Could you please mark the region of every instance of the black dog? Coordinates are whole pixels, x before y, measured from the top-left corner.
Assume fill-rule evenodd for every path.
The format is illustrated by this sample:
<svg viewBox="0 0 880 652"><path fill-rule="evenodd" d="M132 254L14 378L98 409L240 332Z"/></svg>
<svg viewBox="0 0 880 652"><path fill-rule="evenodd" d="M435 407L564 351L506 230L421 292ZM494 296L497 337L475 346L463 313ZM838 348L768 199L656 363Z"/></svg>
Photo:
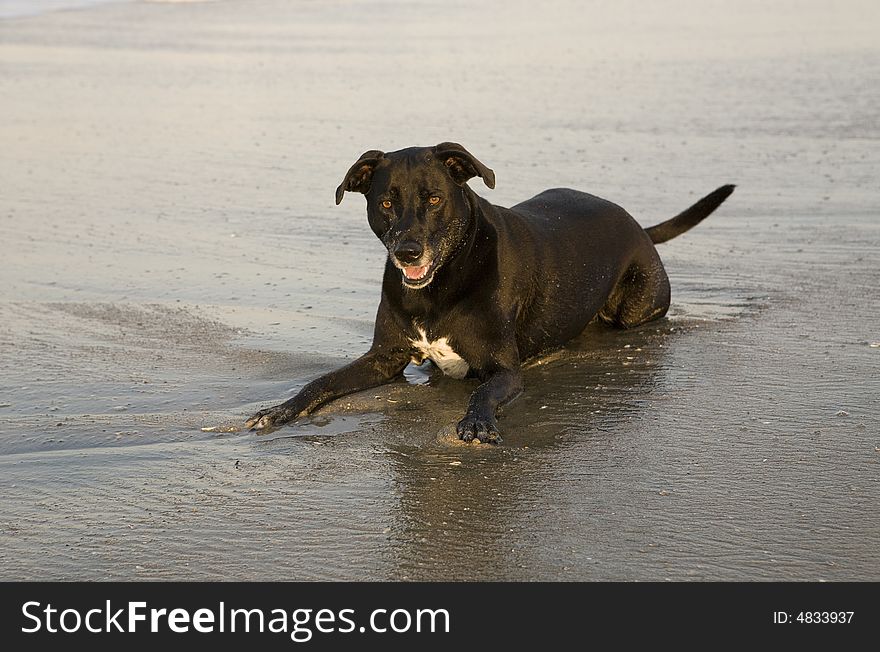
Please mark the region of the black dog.
<svg viewBox="0 0 880 652"><path fill-rule="evenodd" d="M495 187L494 173L458 144L444 143L431 148L410 148L386 154L379 151L367 151L349 170L335 194L339 205L346 190L366 194L369 225L389 251L371 349L359 359L306 385L298 395L277 406L262 410L246 422L248 427L261 429L284 424L338 397L388 382L401 374L408 362L429 359L454 378L472 374L481 381L456 429L461 439L500 442L495 411L522 392L521 361L562 345L580 333L593 318L627 329L664 316L670 304L669 280L654 245L685 232L710 214L734 191L732 184L719 188L671 220L645 230L622 208L608 201L570 189L551 189L509 209L492 205L469 188L466 181L478 175L490 189Z"/></svg>

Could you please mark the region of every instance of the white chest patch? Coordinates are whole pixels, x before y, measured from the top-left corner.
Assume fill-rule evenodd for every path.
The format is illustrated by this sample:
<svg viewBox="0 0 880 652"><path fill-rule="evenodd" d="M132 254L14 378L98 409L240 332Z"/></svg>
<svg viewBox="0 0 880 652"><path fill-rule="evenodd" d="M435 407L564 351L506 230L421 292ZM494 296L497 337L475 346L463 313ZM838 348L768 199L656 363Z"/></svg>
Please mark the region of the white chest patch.
<svg viewBox="0 0 880 652"><path fill-rule="evenodd" d="M468 363L464 360L451 348L446 337L431 341L428 340L424 329L417 327L420 339L410 339L411 344L422 353L422 360L430 359L447 375L454 378L461 379L465 377L469 369Z"/></svg>

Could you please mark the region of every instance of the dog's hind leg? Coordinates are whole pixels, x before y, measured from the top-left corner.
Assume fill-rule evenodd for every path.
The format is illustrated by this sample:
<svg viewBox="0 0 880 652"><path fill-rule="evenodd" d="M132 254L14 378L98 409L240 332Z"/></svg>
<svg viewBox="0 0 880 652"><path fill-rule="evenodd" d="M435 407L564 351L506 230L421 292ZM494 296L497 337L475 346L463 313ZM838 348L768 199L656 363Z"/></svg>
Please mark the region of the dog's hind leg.
<svg viewBox="0 0 880 652"><path fill-rule="evenodd" d="M670 300L670 286L668 277L656 251L651 250L651 254L641 261L634 261L627 269L611 293L606 303L600 311L598 316L605 322L621 328L631 328L664 316L669 308Z"/></svg>

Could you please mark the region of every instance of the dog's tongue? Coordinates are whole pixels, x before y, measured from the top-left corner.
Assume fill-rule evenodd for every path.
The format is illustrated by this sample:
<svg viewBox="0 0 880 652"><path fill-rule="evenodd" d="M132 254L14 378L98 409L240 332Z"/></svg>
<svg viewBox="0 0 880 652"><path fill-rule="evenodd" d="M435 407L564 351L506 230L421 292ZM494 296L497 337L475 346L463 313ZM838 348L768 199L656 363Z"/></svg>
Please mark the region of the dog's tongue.
<svg viewBox="0 0 880 652"><path fill-rule="evenodd" d="M424 277L428 271L429 265L425 265L423 266L412 266L403 268L404 275L410 280L418 280Z"/></svg>

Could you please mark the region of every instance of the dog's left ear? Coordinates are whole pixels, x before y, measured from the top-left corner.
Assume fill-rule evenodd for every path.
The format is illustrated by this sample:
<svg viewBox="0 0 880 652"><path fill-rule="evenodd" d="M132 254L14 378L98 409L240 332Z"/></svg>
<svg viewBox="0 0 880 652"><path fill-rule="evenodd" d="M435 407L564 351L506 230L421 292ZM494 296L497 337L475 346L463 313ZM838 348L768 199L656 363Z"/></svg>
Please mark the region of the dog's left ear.
<svg viewBox="0 0 880 652"><path fill-rule="evenodd" d="M436 145L433 149L434 156L444 163L453 179L457 184L462 185L475 176L481 177L488 188L495 189L495 177L494 172L483 164L471 154L460 144L448 142Z"/></svg>
<svg viewBox="0 0 880 652"><path fill-rule="evenodd" d="M365 194L369 191L372 177L374 171L379 162L384 158L384 152L377 150L372 150L364 153L359 158L351 167L346 174L342 182L336 190L335 201L338 206L341 202L345 191L359 192Z"/></svg>

